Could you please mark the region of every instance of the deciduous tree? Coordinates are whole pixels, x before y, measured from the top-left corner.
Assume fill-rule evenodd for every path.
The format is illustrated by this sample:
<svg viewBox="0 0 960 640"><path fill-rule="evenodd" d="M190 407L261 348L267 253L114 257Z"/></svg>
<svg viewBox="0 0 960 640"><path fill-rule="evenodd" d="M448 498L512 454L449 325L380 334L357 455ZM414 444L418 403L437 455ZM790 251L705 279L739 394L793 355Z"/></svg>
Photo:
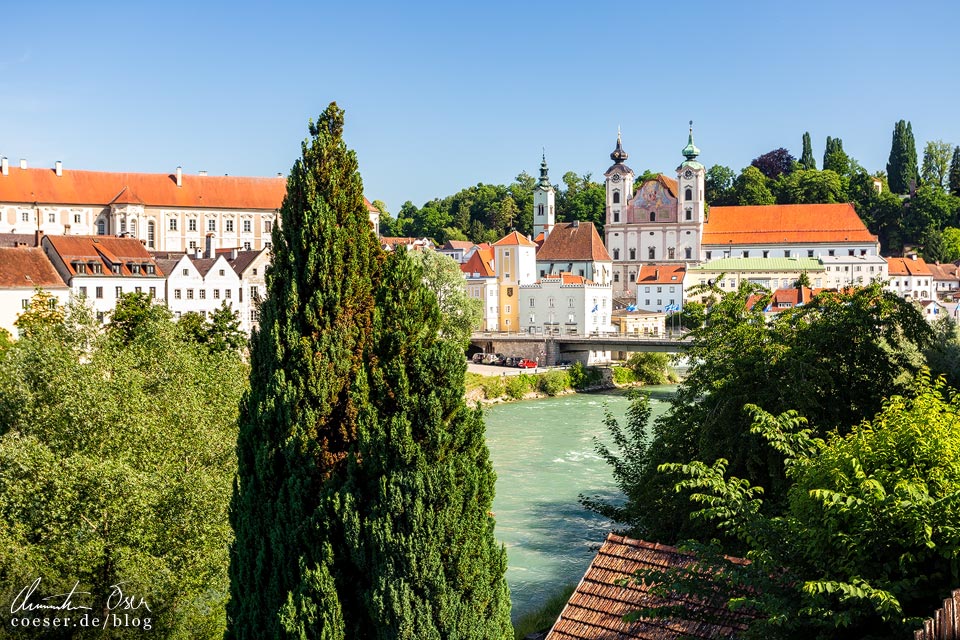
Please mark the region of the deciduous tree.
<svg viewBox="0 0 960 640"><path fill-rule="evenodd" d="M941 140L927 141L924 150L921 169L921 180L926 184L945 191L948 187L949 171L953 149L952 145Z"/></svg>

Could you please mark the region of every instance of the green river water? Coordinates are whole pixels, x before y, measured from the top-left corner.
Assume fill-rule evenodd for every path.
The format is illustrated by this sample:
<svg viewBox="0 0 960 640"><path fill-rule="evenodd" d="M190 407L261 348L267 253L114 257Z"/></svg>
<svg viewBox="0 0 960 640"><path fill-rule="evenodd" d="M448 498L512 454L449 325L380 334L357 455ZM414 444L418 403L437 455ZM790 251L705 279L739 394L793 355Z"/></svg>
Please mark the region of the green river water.
<svg viewBox="0 0 960 640"><path fill-rule="evenodd" d="M533 609L565 586L578 582L612 526L609 521L583 508L577 500L579 494L607 496L616 499L619 494L609 467L595 452L594 436L610 441L603 423L605 405L622 423L629 402L623 393L581 394L492 406L485 410L488 447L497 476L494 510L496 517L496 538L506 546L508 557L507 579L511 592L514 619ZM648 387L654 419L666 410L675 386Z"/></svg>

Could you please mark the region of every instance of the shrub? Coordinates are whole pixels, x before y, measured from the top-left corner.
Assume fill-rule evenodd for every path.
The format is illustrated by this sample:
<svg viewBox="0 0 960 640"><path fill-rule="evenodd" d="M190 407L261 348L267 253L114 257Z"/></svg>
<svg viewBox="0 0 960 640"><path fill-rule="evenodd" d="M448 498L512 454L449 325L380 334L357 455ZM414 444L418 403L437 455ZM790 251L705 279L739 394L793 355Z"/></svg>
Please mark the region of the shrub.
<svg viewBox="0 0 960 640"><path fill-rule="evenodd" d="M495 399L504 395L505 391L505 385L503 380L497 376L489 376L482 383L482 385L486 399Z"/></svg>
<svg viewBox="0 0 960 640"><path fill-rule="evenodd" d="M665 384L668 380L668 368L670 359L668 355L664 353L646 352L634 353L626 364L631 369L635 375L634 379L639 382L652 385Z"/></svg>
<svg viewBox="0 0 960 640"><path fill-rule="evenodd" d="M562 370L553 370L544 374L540 379L539 386L541 391L551 396L554 396L571 387L570 377L566 371Z"/></svg>
<svg viewBox="0 0 960 640"><path fill-rule="evenodd" d="M628 366L619 366L613 368L613 383L620 385L631 384L637 381L637 377L633 369Z"/></svg>
<svg viewBox="0 0 960 640"><path fill-rule="evenodd" d="M532 390L533 386L527 374L522 374L509 377L506 382L506 394L511 398L517 400L524 398L528 392Z"/></svg>
<svg viewBox="0 0 960 640"><path fill-rule="evenodd" d="M568 374L570 379L572 389L581 389L587 385L587 375L585 366L579 361L573 364L568 370Z"/></svg>

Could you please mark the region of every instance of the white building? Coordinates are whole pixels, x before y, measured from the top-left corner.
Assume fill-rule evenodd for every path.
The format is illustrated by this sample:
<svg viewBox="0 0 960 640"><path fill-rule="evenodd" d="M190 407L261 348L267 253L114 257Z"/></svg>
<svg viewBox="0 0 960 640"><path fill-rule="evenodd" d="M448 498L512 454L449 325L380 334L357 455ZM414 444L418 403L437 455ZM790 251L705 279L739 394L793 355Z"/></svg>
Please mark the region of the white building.
<svg viewBox="0 0 960 640"><path fill-rule="evenodd" d="M466 279L467 296L480 300L482 307L481 331L499 331L499 286L496 273L493 264L493 257L494 253L492 247L485 245L474 249L469 258L461 267Z"/></svg>
<svg viewBox="0 0 960 640"><path fill-rule="evenodd" d="M910 298L914 300L929 300L934 296L933 283L933 276L925 261L914 254L906 258L897 258L893 257L887 258L888 266L889 283L886 288L905 298Z"/></svg>
<svg viewBox="0 0 960 640"><path fill-rule="evenodd" d="M578 275L561 274L546 276L533 284L519 285L519 301L522 307L520 315L520 328L522 332L543 335L584 335L613 332L617 330L612 321L612 289L610 285L598 285ZM589 351L586 364L610 361L610 350L604 351Z"/></svg>
<svg viewBox="0 0 960 640"><path fill-rule="evenodd" d="M544 239L548 237L555 223L555 191L549 181L547 165L544 154L540 170L540 179L533 192L533 204L534 208L533 225L534 238L539 242L541 234Z"/></svg>
<svg viewBox="0 0 960 640"><path fill-rule="evenodd" d="M887 260L880 256L871 254L865 255L851 255L847 254L841 255L819 257L824 269L824 288L840 289L851 286L864 286L876 281L886 281L888 274L888 265Z"/></svg>
<svg viewBox="0 0 960 640"><path fill-rule="evenodd" d="M6 329L14 338L19 334L15 323L20 314L29 307L31 300L38 290L48 293L60 304L66 303L70 296L70 289L56 270L39 245L43 234L38 233L34 235L24 234L3 234L0 238L0 329Z"/></svg>
<svg viewBox="0 0 960 640"><path fill-rule="evenodd" d="M42 246L45 254L74 294L85 298L91 305L99 321L106 321L120 296L127 293L145 293L159 302L164 302L165 274L159 269L153 257L137 239L106 236L47 236L42 238Z"/></svg>
<svg viewBox="0 0 960 640"><path fill-rule="evenodd" d="M158 265L167 276L165 283L165 295L168 307L176 319L189 312L197 313L206 319L225 303L238 312L240 293L240 278L222 254L213 259L182 254L179 259L161 258L157 260Z"/></svg>
<svg viewBox="0 0 960 640"><path fill-rule="evenodd" d="M210 176L204 171L188 175L179 167L171 174L115 173L65 169L59 160L53 169L28 168L25 160L12 167L5 157L0 159L0 232L30 233L40 229L48 235L121 235L142 240L148 250L184 252L202 248L207 234L214 234L216 247L240 247L246 250L258 250L270 245L273 227L279 221L279 211L285 196L286 179L281 176L266 178L252 177ZM367 199L363 200L375 232L379 229L379 212Z"/></svg>
<svg viewBox="0 0 960 640"><path fill-rule="evenodd" d="M266 248L259 251L245 251L234 249L223 249L217 250L217 254L227 260L240 280L239 305L233 305L239 311L242 329L248 333L259 327L260 313L260 303L266 294L265 272L270 263L270 250Z"/></svg>
<svg viewBox="0 0 960 640"><path fill-rule="evenodd" d="M931 264L926 265L931 272L934 285L934 289L938 298L951 298L957 294L960 289L960 271L957 264L941 264L937 263Z"/></svg>
<svg viewBox="0 0 960 640"><path fill-rule="evenodd" d="M651 264L641 267L640 274L636 284L637 291L636 304L637 308L644 311L665 313L682 311L684 300L684 282L687 267L683 264Z"/></svg>

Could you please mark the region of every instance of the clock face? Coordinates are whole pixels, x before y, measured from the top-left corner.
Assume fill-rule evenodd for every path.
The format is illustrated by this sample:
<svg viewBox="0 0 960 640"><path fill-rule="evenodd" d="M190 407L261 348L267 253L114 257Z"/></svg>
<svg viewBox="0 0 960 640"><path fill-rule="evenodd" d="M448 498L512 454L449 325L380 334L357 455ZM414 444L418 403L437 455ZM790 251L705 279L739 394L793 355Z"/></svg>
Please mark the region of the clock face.
<svg viewBox="0 0 960 640"><path fill-rule="evenodd" d="M693 172L689 169L688 169L683 173L684 178L689 179L693 177Z"/></svg>
<svg viewBox="0 0 960 640"><path fill-rule="evenodd" d="M622 179L621 178L620 174L614 174L611 179L615 183L620 181Z"/></svg>

